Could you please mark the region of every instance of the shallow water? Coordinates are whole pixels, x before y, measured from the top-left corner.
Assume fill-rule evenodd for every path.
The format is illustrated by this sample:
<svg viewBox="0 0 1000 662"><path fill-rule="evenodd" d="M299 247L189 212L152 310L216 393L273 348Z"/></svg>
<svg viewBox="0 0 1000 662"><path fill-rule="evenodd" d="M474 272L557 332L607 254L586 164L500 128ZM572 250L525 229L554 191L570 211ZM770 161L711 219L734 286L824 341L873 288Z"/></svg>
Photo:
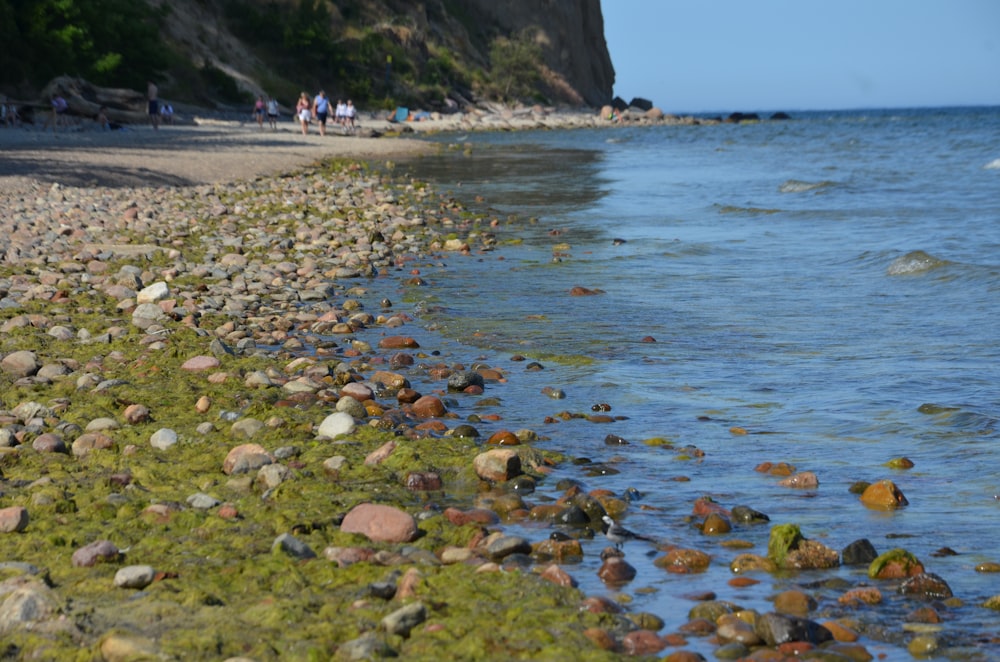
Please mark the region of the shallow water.
<svg viewBox="0 0 1000 662"><path fill-rule="evenodd" d="M704 537L688 520L694 498L708 495L727 507L744 504L768 514L772 524L797 523L805 536L840 550L855 539L869 538L880 553L901 546L946 580L965 606L943 607L942 658L983 659L1000 658L1000 644L981 641L1000 633L1000 614L978 606L1000 591L1000 576L973 571L983 561L1000 561L1000 445L1000 168L1000 108L807 113L788 121L737 125L629 128L469 135L461 148L419 161L412 174L473 206L476 194L501 221L499 250L471 257L447 256L447 269L422 268L427 284L412 301L423 323L510 372L509 385L487 389L486 396L501 398L503 422L479 425L481 430L530 428L547 437L545 446L612 466L619 472L594 476L587 466L564 466L529 501L557 497L556 480L568 477L619 493L632 486L643 494L624 520L629 528L714 555L712 570L700 577L671 575L653 566L646 543L627 543L627 560L640 570L636 580L615 592L596 578L603 538L585 542L585 561L567 568L588 594L611 594L664 619L670 632L686 620L691 594L706 589L745 607L770 611L769 596L790 586L806 587L821 603L813 618L839 614L836 591L809 583L841 576L852 586L866 582L863 568L773 577L750 589L729 588L729 561L739 553L719 544L733 538L755 542L754 553L766 554L769 526L740 527L726 537ZM909 660L900 620L919 604L889 595L883 606L848 613L865 623L883 623L888 643L865 638L870 651ZM868 510L847 490L854 481L894 480L911 504L892 514ZM794 490L753 469L764 461L784 461L819 475L818 490ZM580 420L544 423L560 411L587 413L599 402L626 419L603 425ZM705 451L702 459L682 460L677 452L640 443L653 436ZM904 455L916 464L911 470L891 470L884 463ZM546 370L528 373L513 354L542 362ZM492 410L461 400L454 409L465 415ZM547 527L514 527L535 540L549 535ZM539 393L544 386L564 389L567 398L555 401ZM569 296L575 286L603 290L595 296ZM629 445L607 446L609 433L625 438ZM691 647L709 655L713 647L693 639ZM958 555L933 556L947 546Z"/></svg>

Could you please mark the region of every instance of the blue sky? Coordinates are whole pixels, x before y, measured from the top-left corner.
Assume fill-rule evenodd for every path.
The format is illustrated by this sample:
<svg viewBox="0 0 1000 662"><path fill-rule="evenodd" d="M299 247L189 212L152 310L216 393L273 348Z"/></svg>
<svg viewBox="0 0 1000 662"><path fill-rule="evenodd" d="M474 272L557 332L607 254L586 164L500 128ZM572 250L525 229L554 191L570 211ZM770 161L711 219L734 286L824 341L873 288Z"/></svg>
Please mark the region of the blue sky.
<svg viewBox="0 0 1000 662"><path fill-rule="evenodd" d="M729 112L962 105L1000 105L1000 0L601 0L606 39L616 74L614 93L628 101L635 97L645 97L666 112Z"/></svg>

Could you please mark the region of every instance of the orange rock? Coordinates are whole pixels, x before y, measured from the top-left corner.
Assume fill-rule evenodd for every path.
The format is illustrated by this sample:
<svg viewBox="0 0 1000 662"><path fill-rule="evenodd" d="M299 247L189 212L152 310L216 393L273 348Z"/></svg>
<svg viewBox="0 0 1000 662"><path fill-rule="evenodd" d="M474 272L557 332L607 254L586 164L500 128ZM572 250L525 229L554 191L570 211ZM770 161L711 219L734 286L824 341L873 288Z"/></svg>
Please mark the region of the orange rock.
<svg viewBox="0 0 1000 662"><path fill-rule="evenodd" d="M487 444L491 445L508 446L519 445L520 441L514 433L505 429L501 429L490 436L487 440Z"/></svg>
<svg viewBox="0 0 1000 662"><path fill-rule="evenodd" d="M858 633L851 629L835 621L830 620L820 623L829 630L836 641L841 642L850 643L856 641L859 637Z"/></svg>
<svg viewBox="0 0 1000 662"><path fill-rule="evenodd" d="M603 650L610 651L615 650L616 644L609 632L602 628L593 627L584 630L583 635L591 641L594 645Z"/></svg>
<svg viewBox="0 0 1000 662"><path fill-rule="evenodd" d="M908 505L908 501L901 491L891 480L884 479L870 485L865 489L860 498L863 504L871 508L889 510Z"/></svg>
<svg viewBox="0 0 1000 662"><path fill-rule="evenodd" d="M837 599L839 603L845 605L857 606L861 604L874 605L878 604L882 602L882 593L877 587L859 587L846 592Z"/></svg>
<svg viewBox="0 0 1000 662"><path fill-rule="evenodd" d="M727 582L730 586L738 588L747 587L755 585L761 582L760 581L749 577L741 576L743 577L736 577L731 579Z"/></svg>

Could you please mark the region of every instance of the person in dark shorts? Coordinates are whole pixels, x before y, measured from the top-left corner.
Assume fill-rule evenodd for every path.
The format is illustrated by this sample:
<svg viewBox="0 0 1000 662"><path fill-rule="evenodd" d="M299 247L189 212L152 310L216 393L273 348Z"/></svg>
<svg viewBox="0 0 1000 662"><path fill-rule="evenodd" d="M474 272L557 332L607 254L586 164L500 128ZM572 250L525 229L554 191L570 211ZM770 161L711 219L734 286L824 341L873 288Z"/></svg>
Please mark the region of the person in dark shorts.
<svg viewBox="0 0 1000 662"><path fill-rule="evenodd" d="M158 97L158 87L151 81L147 81L147 88L148 112L154 130L158 130L160 122L160 113Z"/></svg>
<svg viewBox="0 0 1000 662"><path fill-rule="evenodd" d="M329 114L330 104L325 92L321 90L313 101L312 114L316 118L319 125L319 131L321 136L325 136L326 132L326 122Z"/></svg>

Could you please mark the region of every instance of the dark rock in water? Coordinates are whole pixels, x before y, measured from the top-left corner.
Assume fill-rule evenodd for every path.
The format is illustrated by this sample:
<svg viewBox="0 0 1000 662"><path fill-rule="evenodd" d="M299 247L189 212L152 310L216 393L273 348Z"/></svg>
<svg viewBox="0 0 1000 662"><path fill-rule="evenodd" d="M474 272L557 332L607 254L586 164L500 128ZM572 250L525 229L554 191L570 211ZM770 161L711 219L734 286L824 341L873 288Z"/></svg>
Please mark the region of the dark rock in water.
<svg viewBox="0 0 1000 662"><path fill-rule="evenodd" d="M745 121L759 121L760 118L758 114L754 113L733 112L724 121L732 123L737 123Z"/></svg>
<svg viewBox="0 0 1000 662"><path fill-rule="evenodd" d="M768 516L747 506L739 505L732 508L731 513L731 517L733 521L747 524L762 523L770 521Z"/></svg>
<svg viewBox="0 0 1000 662"><path fill-rule="evenodd" d="M571 525L584 526L590 523L590 518L584 510L577 506L571 505L558 514L555 519L556 523Z"/></svg>
<svg viewBox="0 0 1000 662"><path fill-rule="evenodd" d="M868 539L860 539L851 543L844 548L841 553L842 561L843 565L870 565L878 556L876 549Z"/></svg>
<svg viewBox="0 0 1000 662"><path fill-rule="evenodd" d="M628 445L629 443L627 440L617 435L612 434L608 434L604 440L604 445Z"/></svg>
<svg viewBox="0 0 1000 662"><path fill-rule="evenodd" d="M756 634L766 641L767 645L772 647L788 642L807 642L818 645L833 639L832 633L826 628L814 621L798 617L771 612L763 615L757 619L754 627Z"/></svg>
<svg viewBox="0 0 1000 662"><path fill-rule="evenodd" d="M781 111L774 113L770 116L770 120L786 120L791 119L790 115L784 112Z"/></svg>
<svg viewBox="0 0 1000 662"><path fill-rule="evenodd" d="M952 591L946 581L939 576L933 573L920 573L905 580L899 587L899 592L908 595L913 595L927 599L945 599L953 597Z"/></svg>
<svg viewBox="0 0 1000 662"><path fill-rule="evenodd" d="M492 542L487 548L486 552L489 558L494 561L499 561L515 554L530 554L532 551L529 540L516 536L504 536Z"/></svg>
<svg viewBox="0 0 1000 662"><path fill-rule="evenodd" d="M643 111L647 111L652 109L653 105L651 101L640 97L634 97L629 103L629 107L637 108Z"/></svg>
<svg viewBox="0 0 1000 662"><path fill-rule="evenodd" d="M449 391L462 391L471 386L475 386L484 387L484 379L478 372L472 371L463 371L451 374L448 378L447 382Z"/></svg>
<svg viewBox="0 0 1000 662"><path fill-rule="evenodd" d="M475 438L480 436L479 431L473 426L466 424L460 424L453 429L452 436L466 438Z"/></svg>

